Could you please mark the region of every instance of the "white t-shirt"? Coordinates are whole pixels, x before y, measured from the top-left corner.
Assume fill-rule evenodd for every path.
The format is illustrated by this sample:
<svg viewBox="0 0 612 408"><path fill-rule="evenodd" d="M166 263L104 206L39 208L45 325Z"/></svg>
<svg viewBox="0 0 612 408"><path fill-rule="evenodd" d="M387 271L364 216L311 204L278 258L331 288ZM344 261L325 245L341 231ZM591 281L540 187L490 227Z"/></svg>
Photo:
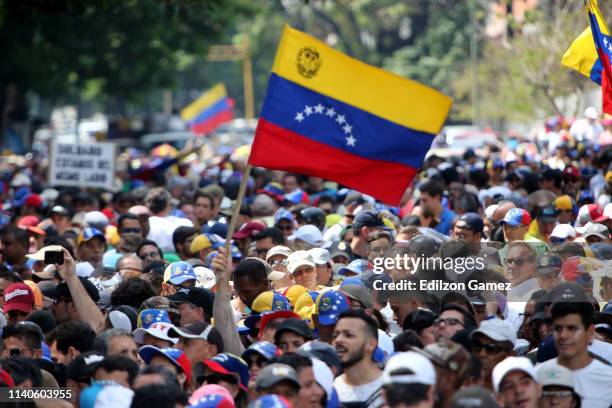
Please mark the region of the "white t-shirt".
<svg viewBox="0 0 612 408"><path fill-rule="evenodd" d="M383 384L382 374L372 382L355 387L347 384L344 380L345 376L341 375L334 380L334 386L337 392L340 402L365 402L375 393L379 391ZM367 406L371 407L380 407L384 402L381 394L371 403Z"/></svg>
<svg viewBox="0 0 612 408"><path fill-rule="evenodd" d="M582 406L590 408L609 408L612 403L612 367L594 359L590 364L583 368L578 370L571 370L574 386L574 390L582 397ZM551 359L540 366L554 365L558 364L556 359Z"/></svg>
<svg viewBox="0 0 612 408"><path fill-rule="evenodd" d="M612 344L605 342L600 340L594 339L592 343L588 346L588 350L612 364Z"/></svg>
<svg viewBox="0 0 612 408"><path fill-rule="evenodd" d="M193 227L193 223L189 219L172 216L161 217L157 216L152 216L149 218L150 230L147 239L156 242L163 252L175 252L172 236L176 228L183 226Z"/></svg>

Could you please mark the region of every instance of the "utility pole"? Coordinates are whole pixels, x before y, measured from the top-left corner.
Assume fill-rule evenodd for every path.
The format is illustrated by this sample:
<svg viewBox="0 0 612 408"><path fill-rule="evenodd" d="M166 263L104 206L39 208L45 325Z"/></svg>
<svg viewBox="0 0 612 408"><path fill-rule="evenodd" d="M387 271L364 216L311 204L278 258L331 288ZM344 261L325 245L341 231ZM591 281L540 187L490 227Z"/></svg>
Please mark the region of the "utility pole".
<svg viewBox="0 0 612 408"><path fill-rule="evenodd" d="M210 47L207 60L213 62L238 61L242 61L243 75L243 83L245 106L245 119L254 119L254 103L253 88L252 65L248 36L245 39L241 44L233 45L215 45Z"/></svg>

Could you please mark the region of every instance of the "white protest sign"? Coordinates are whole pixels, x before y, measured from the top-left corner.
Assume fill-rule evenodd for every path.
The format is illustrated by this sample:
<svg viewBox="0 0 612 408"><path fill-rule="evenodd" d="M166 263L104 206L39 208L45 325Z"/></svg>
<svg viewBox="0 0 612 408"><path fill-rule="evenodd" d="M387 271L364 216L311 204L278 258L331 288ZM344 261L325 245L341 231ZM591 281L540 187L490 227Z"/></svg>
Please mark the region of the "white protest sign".
<svg viewBox="0 0 612 408"><path fill-rule="evenodd" d="M115 158L115 147L113 143L78 144L58 143L53 143L50 154L49 185L87 187L109 189L113 188L114 180Z"/></svg>

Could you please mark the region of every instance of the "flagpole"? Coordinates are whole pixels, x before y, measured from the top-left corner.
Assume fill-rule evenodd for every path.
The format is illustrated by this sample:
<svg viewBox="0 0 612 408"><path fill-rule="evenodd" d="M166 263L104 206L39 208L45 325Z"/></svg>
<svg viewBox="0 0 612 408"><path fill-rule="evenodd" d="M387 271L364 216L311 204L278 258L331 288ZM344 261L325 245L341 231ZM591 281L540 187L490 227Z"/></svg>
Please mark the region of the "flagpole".
<svg viewBox="0 0 612 408"><path fill-rule="evenodd" d="M233 210L226 237L225 248L228 258L232 259L231 258L231 240L239 217L240 211L246 190L246 188L252 167L253 165L247 164L243 172L242 179L240 184L237 198L236 198Z"/></svg>

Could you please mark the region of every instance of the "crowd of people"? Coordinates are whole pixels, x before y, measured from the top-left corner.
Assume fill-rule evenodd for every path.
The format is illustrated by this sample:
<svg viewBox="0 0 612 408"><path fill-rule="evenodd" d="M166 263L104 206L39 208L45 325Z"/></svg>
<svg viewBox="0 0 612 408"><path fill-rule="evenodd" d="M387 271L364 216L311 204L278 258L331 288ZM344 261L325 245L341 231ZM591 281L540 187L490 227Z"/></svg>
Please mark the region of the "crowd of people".
<svg viewBox="0 0 612 408"><path fill-rule="evenodd" d="M118 157L117 191L51 186L45 182L45 159L35 155L0 162L1 229L0 300L0 385L25 389L43 387L69 390L64 399L35 399L36 406L122 407L300 407L567 407L610 408L612 402L612 150L597 114L590 111L570 128L557 118L548 122L545 133L532 140L510 135L503 150L487 145L479 153L469 149L459 157L429 156L398 207L387 206L366 195L320 178L255 168L248 179L245 200L236 202L246 155L224 151L205 161L164 147L151 152L126 151ZM238 217L236 230L227 234L232 214Z"/></svg>

